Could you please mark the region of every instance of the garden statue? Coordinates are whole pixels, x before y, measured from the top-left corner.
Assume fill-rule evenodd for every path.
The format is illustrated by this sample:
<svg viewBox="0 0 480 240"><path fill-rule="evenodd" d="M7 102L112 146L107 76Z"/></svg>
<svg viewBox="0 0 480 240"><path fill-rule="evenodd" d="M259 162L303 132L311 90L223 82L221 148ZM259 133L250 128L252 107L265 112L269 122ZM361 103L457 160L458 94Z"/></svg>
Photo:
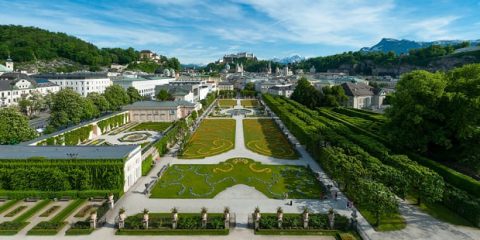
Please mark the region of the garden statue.
<svg viewBox="0 0 480 240"><path fill-rule="evenodd" d="M335 214L333 208L330 208L328 213L328 217L331 230L332 229L334 228Z"/></svg>
<svg viewBox="0 0 480 240"><path fill-rule="evenodd" d="M352 218L351 219L352 223L351 221L352 225L352 229L355 229L356 228L357 220L357 216L358 218L357 212L355 208L354 207L351 215Z"/></svg>
<svg viewBox="0 0 480 240"><path fill-rule="evenodd" d="M259 207L256 207L254 211L254 215L253 213L254 217L255 225L255 230L258 230L259 228L259 223L261 216Z"/></svg>
<svg viewBox="0 0 480 240"><path fill-rule="evenodd" d="M123 229L124 227L125 220L126 218L125 209L123 208L122 207L119 211L119 218L118 227L119 229Z"/></svg>
<svg viewBox="0 0 480 240"><path fill-rule="evenodd" d="M225 207L224 212L224 219L225 229L229 229L230 223L230 212L229 214L230 209L227 207Z"/></svg>
<svg viewBox="0 0 480 240"><path fill-rule="evenodd" d="M90 228L95 229L96 229L97 217L97 212L98 211L94 210L91 212L90 219Z"/></svg>
<svg viewBox="0 0 480 240"><path fill-rule="evenodd" d="M177 228L178 216L178 210L174 207L172 210L172 229L176 229Z"/></svg>
<svg viewBox="0 0 480 240"><path fill-rule="evenodd" d="M113 209L114 207L114 197L113 193L110 193L108 197L108 201L110 205L110 209Z"/></svg>
<svg viewBox="0 0 480 240"><path fill-rule="evenodd" d="M207 209L204 207L202 207L201 214L202 224L202 228L206 228L207 222Z"/></svg>
<svg viewBox="0 0 480 240"><path fill-rule="evenodd" d="M280 207L278 207L277 210L277 216L278 228L282 228L283 218L283 209Z"/></svg>
<svg viewBox="0 0 480 240"><path fill-rule="evenodd" d="M149 227L149 211L146 209L144 209L143 212L143 219L144 229L148 229Z"/></svg>
<svg viewBox="0 0 480 240"><path fill-rule="evenodd" d="M303 226L306 230L308 228L309 220L309 211L308 207L305 207L303 211Z"/></svg>

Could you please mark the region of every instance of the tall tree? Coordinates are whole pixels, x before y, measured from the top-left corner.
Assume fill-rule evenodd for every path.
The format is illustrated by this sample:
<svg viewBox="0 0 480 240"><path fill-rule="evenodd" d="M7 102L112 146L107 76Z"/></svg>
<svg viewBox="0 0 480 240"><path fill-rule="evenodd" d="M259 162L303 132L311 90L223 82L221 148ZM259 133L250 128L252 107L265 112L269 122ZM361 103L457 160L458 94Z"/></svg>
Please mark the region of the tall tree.
<svg viewBox="0 0 480 240"><path fill-rule="evenodd" d="M110 109L111 110L115 111L120 109L123 105L128 104L130 101L129 97L126 92L121 86L117 84L113 84L112 86L107 87L104 93L104 95L106 99L109 103Z"/></svg>
<svg viewBox="0 0 480 240"><path fill-rule="evenodd" d="M104 96L98 93L94 92L87 94L87 99L90 99L95 105L100 112L105 112L109 110L109 103Z"/></svg>
<svg viewBox="0 0 480 240"><path fill-rule="evenodd" d="M37 135L35 131L29 125L27 118L15 109L13 108L4 108L0 110L0 144L3 145L11 144L15 144L32 139Z"/></svg>
<svg viewBox="0 0 480 240"><path fill-rule="evenodd" d="M134 102L142 100L143 98L140 94L138 90L135 87L131 86L129 87L128 87L126 92L130 99L130 103L134 103Z"/></svg>
<svg viewBox="0 0 480 240"><path fill-rule="evenodd" d="M168 101L173 99L172 95L166 90L164 89L162 89L157 93L156 98L157 100L162 101Z"/></svg>
<svg viewBox="0 0 480 240"><path fill-rule="evenodd" d="M60 91L54 95L52 103L51 112L49 123L52 127L57 128L70 125L77 124L84 118L84 100L81 95L68 88Z"/></svg>

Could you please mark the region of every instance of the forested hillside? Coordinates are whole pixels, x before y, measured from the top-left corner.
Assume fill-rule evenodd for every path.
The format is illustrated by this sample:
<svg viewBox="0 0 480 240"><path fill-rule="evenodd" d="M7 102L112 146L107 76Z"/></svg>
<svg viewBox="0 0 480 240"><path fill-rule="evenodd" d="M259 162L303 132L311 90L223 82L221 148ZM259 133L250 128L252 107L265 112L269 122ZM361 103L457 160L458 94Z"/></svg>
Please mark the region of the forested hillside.
<svg viewBox="0 0 480 240"><path fill-rule="evenodd" d="M62 33L57 33L33 27L28 27L9 25L0 25L0 59L5 59L10 55L15 62L26 62L36 60L52 60L58 58L65 58L84 65L93 66L107 66L113 63L126 64L139 58L139 53L132 48L125 49L115 48L106 48L100 49L94 45L72 36Z"/></svg>

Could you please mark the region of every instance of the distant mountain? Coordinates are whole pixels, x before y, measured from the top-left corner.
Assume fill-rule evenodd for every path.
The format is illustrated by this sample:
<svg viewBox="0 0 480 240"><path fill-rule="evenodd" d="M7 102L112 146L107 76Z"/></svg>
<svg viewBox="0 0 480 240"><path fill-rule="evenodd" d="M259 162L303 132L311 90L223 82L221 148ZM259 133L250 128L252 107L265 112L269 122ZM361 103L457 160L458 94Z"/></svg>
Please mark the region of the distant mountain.
<svg viewBox="0 0 480 240"><path fill-rule="evenodd" d="M365 52L373 52L377 51L382 52L388 52L392 51L398 54L408 53L410 51L408 50L424 48L434 45L439 45L444 46L461 44L464 40L444 40L428 42L419 42L403 39L401 40L389 38L383 38L380 42L375 45L371 47L365 47L359 50ZM465 40L468 42L472 45L476 45L480 44L480 40Z"/></svg>
<svg viewBox="0 0 480 240"><path fill-rule="evenodd" d="M270 60L273 62L278 62L276 63L286 64L299 62L306 59L304 57L297 55L292 55L294 56L286 57L281 59L279 58L274 58Z"/></svg>
<svg viewBox="0 0 480 240"><path fill-rule="evenodd" d="M181 67L184 68L192 68L197 69L201 68L205 66L204 64L181 64Z"/></svg>

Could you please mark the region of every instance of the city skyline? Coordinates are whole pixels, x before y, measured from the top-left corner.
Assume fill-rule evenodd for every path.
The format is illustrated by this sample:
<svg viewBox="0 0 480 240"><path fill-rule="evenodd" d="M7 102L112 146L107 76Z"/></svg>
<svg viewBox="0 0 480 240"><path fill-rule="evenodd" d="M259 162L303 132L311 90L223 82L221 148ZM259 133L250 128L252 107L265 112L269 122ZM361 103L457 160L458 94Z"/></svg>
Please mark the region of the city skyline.
<svg viewBox="0 0 480 240"><path fill-rule="evenodd" d="M47 1L18 1L12 2L0 0L4 10L0 14L2 24L33 26L57 32L64 32L90 42L100 47L133 47L138 50L149 49L163 55L179 58L182 63L203 64L217 60L227 53L240 52L252 52L261 59L270 59L276 57L287 57L295 54L307 57L319 56L358 50L362 47L373 45L385 37L421 41L444 40L450 39L468 40L480 38L476 30L480 27L480 16L474 14L480 10L480 1L424 1L420 3L413 1L379 1L351 0L338 2L326 1L296 1L294 5L287 1L253 1L248 0L222 1L164 0L118 1L98 1L94 3L81 0L73 0L57 2Z"/></svg>

